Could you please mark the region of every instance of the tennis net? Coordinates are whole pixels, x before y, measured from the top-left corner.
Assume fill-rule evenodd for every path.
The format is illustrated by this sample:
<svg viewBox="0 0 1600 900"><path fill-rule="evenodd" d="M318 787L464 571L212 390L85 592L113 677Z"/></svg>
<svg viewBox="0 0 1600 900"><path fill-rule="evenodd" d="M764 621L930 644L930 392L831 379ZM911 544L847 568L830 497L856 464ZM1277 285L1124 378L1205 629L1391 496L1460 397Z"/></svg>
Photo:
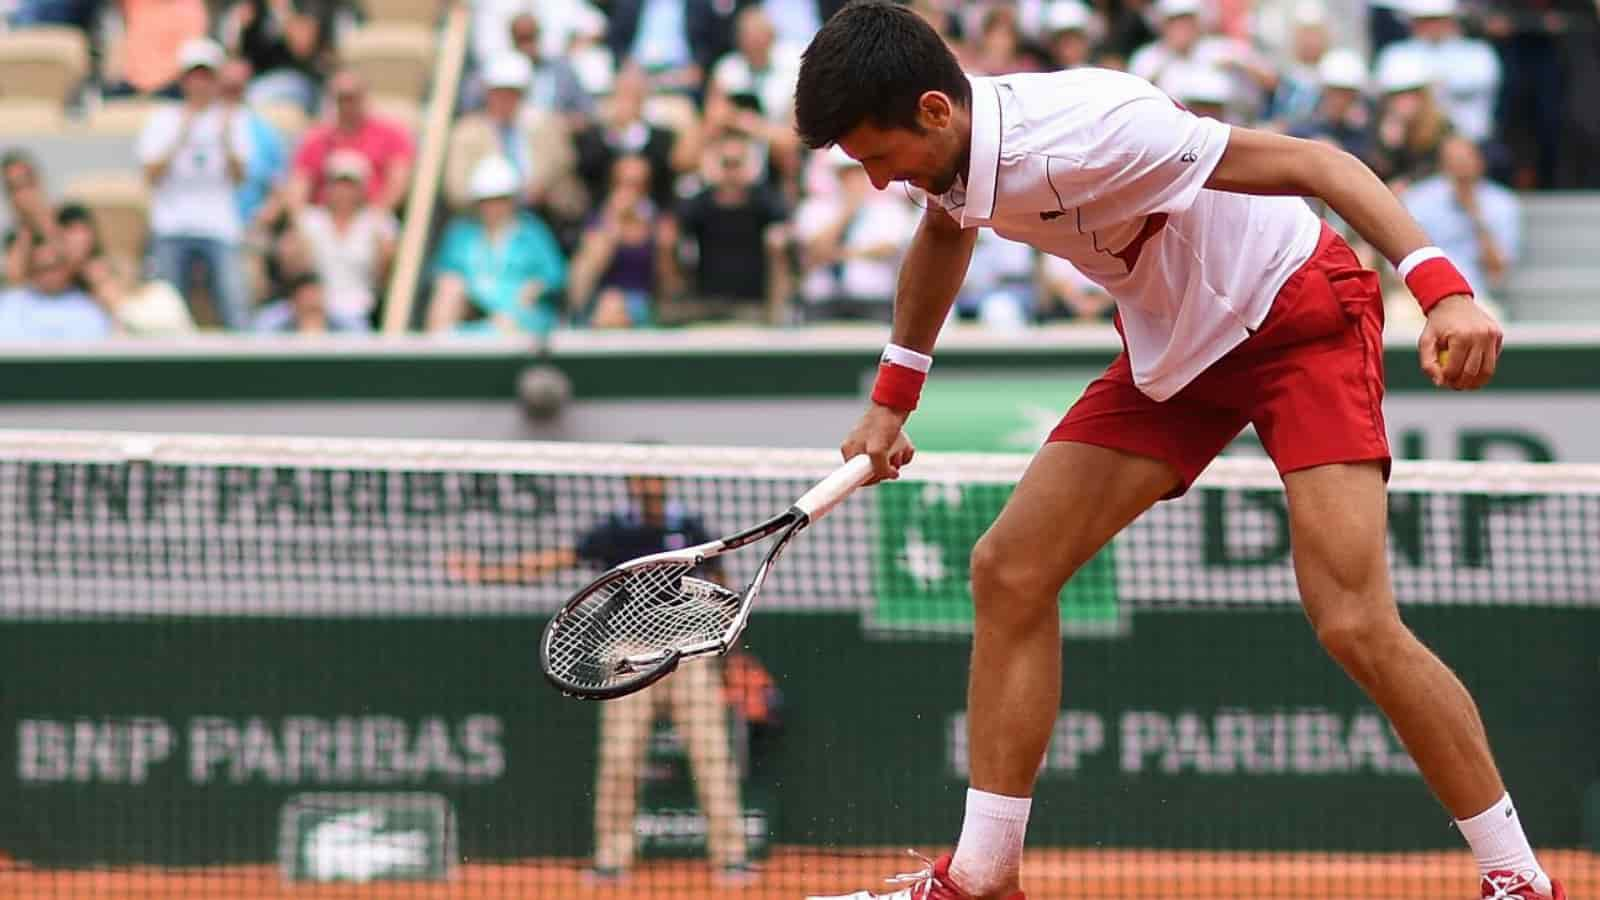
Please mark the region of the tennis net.
<svg viewBox="0 0 1600 900"><path fill-rule="evenodd" d="M967 556L1020 477L1026 457L922 454L898 481L859 493L789 547L758 602L740 653L681 671L633 700L591 705L561 697L540 678L536 646L547 618L607 561L721 535L778 513L838 461L826 451L7 432L0 444L0 897L791 898L869 888L954 843L968 766L963 686L972 625ZM1473 861L1381 714L1321 651L1298 606L1281 484L1264 459L1222 459L1181 499L1160 504L1086 565L1060 595L1066 689L1037 789L1024 876L1032 898L1476 897ZM1389 556L1404 618L1473 690L1530 837L1574 897L1600 895L1600 780L1592 740L1600 713L1600 466L1400 462L1391 481ZM736 552L714 576L739 583L761 558Z"/></svg>

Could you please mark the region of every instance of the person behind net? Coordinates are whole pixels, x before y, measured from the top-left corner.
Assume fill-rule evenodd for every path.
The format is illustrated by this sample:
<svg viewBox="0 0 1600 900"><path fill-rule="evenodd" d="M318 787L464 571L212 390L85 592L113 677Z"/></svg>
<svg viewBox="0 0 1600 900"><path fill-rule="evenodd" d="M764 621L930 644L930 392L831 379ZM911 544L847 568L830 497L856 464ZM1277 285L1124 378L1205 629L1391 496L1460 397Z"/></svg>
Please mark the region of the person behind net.
<svg viewBox="0 0 1600 900"><path fill-rule="evenodd" d="M730 741L720 662L716 656L686 661L672 675L643 691L601 704L595 815L595 858L591 875L602 883L622 880L636 856L635 815L639 778L658 711L666 709L687 751L698 800L707 820L707 851L720 881L739 885L753 877L742 820L738 772ZM480 583L527 582L587 563L604 570L636 557L706 542L712 538L700 518L669 498L665 478L636 476L627 479L629 505L599 520L572 545L526 552L502 562L488 562L467 554L449 560L450 575L459 580ZM722 580L714 561L696 575Z"/></svg>
<svg viewBox="0 0 1600 900"><path fill-rule="evenodd" d="M920 900L1021 897L1020 861L1034 783L1060 705L1062 669L1057 597L1062 585L1112 537L1160 499L1179 496L1246 424L1253 424L1285 483L1301 601L1323 647L1386 713L1437 798L1449 809L1480 864L1483 897L1558 900L1565 895L1536 861L1496 767L1475 703L1459 680L1400 620L1386 562L1386 478L1391 463L1382 414L1382 305L1376 273L1362 270L1347 245L1313 215L1301 197L1321 198L1396 265L1428 316L1419 343L1422 369L1438 387L1475 390L1495 374L1502 330L1475 302L1467 282L1366 165L1334 147L1196 117L1144 80L1104 69L969 79L934 30L910 11L880 0L864 0L839 12L818 33L804 55L796 96L797 126L809 147L838 146L863 166L877 189L904 181L928 195L926 209L900 272L891 333L868 408L842 444L843 455L870 454L878 479L897 477L915 452L902 428L917 402L940 328L960 286L980 226L1069 260L1116 299L1124 350L1056 425L971 558L975 621L968 702L971 783L958 844L890 897Z"/></svg>

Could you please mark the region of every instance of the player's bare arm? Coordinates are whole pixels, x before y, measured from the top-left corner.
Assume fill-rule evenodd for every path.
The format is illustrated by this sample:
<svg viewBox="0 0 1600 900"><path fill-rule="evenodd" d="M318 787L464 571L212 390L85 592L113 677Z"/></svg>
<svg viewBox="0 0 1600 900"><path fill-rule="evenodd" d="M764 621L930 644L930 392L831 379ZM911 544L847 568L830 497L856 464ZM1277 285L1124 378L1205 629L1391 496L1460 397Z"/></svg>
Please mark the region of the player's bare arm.
<svg viewBox="0 0 1600 900"><path fill-rule="evenodd" d="M901 267L894 306L891 343L931 356L937 337L965 277L977 236L977 229L962 229L943 209L931 204L924 212ZM899 468L912 461L914 447L902 429L911 412L872 402L840 446L844 458L866 453L874 462L874 480L898 478Z"/></svg>
<svg viewBox="0 0 1600 900"><path fill-rule="evenodd" d="M1429 244L1428 237L1386 185L1357 158L1331 145L1236 126L1231 130L1227 148L1207 184L1210 188L1250 194L1314 196L1324 201L1392 263ZM1429 314L1419 344L1422 369L1435 384L1460 390L1481 388L1494 374L1504 337L1500 326L1468 296L1459 294L1442 300Z"/></svg>

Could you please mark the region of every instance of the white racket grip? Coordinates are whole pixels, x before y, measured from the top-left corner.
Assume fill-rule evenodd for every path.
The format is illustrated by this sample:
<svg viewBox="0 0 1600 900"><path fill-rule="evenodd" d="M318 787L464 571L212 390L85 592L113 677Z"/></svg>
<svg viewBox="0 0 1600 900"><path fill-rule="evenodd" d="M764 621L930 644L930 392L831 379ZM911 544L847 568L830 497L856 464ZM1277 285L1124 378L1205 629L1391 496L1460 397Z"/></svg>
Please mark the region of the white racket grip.
<svg viewBox="0 0 1600 900"><path fill-rule="evenodd" d="M873 473L871 458L863 454L853 457L796 500L794 506L806 515L811 522L815 522L830 511L864 483Z"/></svg>

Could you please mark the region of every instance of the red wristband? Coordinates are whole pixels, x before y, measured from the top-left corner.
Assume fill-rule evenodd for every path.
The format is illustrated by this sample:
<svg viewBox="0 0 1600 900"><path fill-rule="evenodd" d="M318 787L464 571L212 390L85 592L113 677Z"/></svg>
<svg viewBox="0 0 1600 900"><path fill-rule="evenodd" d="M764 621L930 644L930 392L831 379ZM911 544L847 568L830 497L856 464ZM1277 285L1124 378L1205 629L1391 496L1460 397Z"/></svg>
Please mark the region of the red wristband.
<svg viewBox="0 0 1600 900"><path fill-rule="evenodd" d="M1449 259L1443 256L1437 256L1426 260L1415 266L1405 277L1405 283L1418 302L1425 315L1446 297L1457 295L1473 296L1473 291L1469 283Z"/></svg>
<svg viewBox="0 0 1600 900"><path fill-rule="evenodd" d="M881 362L871 397L873 402L892 409L909 412L916 408L927 374L912 368L888 362Z"/></svg>

